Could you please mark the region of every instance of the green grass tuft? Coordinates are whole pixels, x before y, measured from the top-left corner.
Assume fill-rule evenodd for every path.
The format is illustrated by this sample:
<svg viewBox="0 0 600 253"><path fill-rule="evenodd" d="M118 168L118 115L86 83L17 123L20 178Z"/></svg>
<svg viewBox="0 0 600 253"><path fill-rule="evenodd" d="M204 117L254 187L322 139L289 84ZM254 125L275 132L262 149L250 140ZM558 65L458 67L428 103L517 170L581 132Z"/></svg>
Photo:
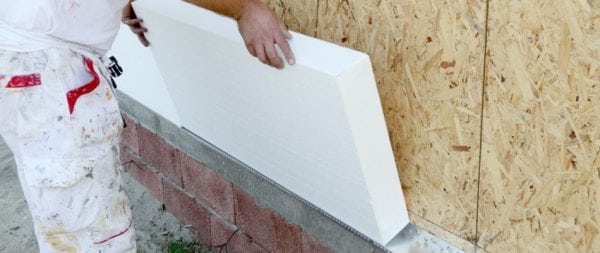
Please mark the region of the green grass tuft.
<svg viewBox="0 0 600 253"><path fill-rule="evenodd" d="M181 239L177 240L172 240L167 242L164 246L164 252L169 253L211 253L210 249L209 249L205 246L195 241L193 242L186 242Z"/></svg>

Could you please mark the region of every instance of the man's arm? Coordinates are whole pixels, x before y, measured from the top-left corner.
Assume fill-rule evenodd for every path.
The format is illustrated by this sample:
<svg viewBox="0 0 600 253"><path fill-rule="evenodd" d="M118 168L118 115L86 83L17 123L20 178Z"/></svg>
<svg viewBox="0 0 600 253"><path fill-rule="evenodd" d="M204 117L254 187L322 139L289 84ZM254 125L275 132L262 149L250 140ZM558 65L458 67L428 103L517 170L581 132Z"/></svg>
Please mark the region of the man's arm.
<svg viewBox="0 0 600 253"><path fill-rule="evenodd" d="M262 62L277 68L283 68L283 63L276 50L276 45L280 48L289 64L295 64L295 59L287 40L291 39L291 35L283 23L272 10L259 0L184 0L193 4L232 18L237 21L240 33L244 40L249 53L257 58ZM123 10L123 22L127 24L138 37L142 43L147 46L149 44L143 33L148 31L141 26L142 20L136 17L130 4Z"/></svg>

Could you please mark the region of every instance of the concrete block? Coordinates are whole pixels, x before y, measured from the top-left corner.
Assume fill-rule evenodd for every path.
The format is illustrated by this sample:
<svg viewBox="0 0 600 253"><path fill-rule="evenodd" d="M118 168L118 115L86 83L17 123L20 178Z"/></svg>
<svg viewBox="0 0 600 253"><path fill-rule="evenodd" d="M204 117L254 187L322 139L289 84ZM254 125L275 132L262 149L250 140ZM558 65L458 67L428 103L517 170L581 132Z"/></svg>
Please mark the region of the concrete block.
<svg viewBox="0 0 600 253"><path fill-rule="evenodd" d="M234 191L236 221L236 225L241 228L241 230L258 243L268 250L273 252L278 248L277 245L278 236L275 224L273 211L259 206L253 198L237 187L234 187L233 191Z"/></svg>
<svg viewBox="0 0 600 253"><path fill-rule="evenodd" d="M134 156L137 157L137 155L132 154L128 147L126 147L122 142L119 146L120 150L119 155L120 153L120 158L121 164L125 165L126 164L131 162L134 160Z"/></svg>
<svg viewBox="0 0 600 253"><path fill-rule="evenodd" d="M258 245L254 240L241 232L237 232L230 243L229 243L225 252L238 253L259 253L272 252Z"/></svg>
<svg viewBox="0 0 600 253"><path fill-rule="evenodd" d="M136 161L139 161L139 157L134 156L127 150L123 150L120 157L130 160L124 164L124 169L134 178L149 190L158 200L163 201L163 188L162 177L155 171L142 163Z"/></svg>
<svg viewBox="0 0 600 253"><path fill-rule="evenodd" d="M139 102L135 100L126 94L120 91L117 91L117 96L119 101L119 105L122 110L129 116L136 119L140 124L142 126L156 133L158 129L159 120L160 121L159 117L156 113L144 106L140 106Z"/></svg>
<svg viewBox="0 0 600 253"><path fill-rule="evenodd" d="M252 175L245 175L245 180L239 184L246 192L257 200L260 205L274 210L275 212L284 217L289 221L297 224L305 218L307 212L316 211L312 208L311 208L301 201L299 197L295 196L290 191L281 190L285 188L281 187L274 187L274 182L269 181L265 178L257 175L256 173L252 172L250 168L246 168Z"/></svg>
<svg viewBox="0 0 600 253"><path fill-rule="evenodd" d="M123 145L127 147L135 154L139 154L139 142L137 133L137 129L139 124L134 121L128 116L124 115L123 117L127 126L123 130L121 140L121 145Z"/></svg>
<svg viewBox="0 0 600 253"><path fill-rule="evenodd" d="M238 230L237 227L229 223L222 218L214 215L210 215L211 237L211 244L215 252L220 252L220 250L226 246L226 245Z"/></svg>
<svg viewBox="0 0 600 253"><path fill-rule="evenodd" d="M143 127L137 129L140 148L140 155L161 173L175 181L180 187L182 184L182 177L180 165L180 155L178 150L172 146L168 144L161 138L158 135Z"/></svg>
<svg viewBox="0 0 600 253"><path fill-rule="evenodd" d="M163 180L164 199L164 203L168 211L186 224L191 225L191 226L199 240L200 240L209 247L211 242L210 219L210 215L207 209L198 203L195 198L185 193L184 190L175 185L169 180Z"/></svg>
<svg viewBox="0 0 600 253"><path fill-rule="evenodd" d="M335 251L325 246L319 241L311 236L307 234L303 233L302 236L302 253L334 253Z"/></svg>
<svg viewBox="0 0 600 253"><path fill-rule="evenodd" d="M296 225L290 223L281 217L274 214L273 220L275 228L276 238L276 247L274 252L291 253L296 253L302 251L302 230Z"/></svg>
<svg viewBox="0 0 600 253"><path fill-rule="evenodd" d="M327 246L333 249L337 252L358 252L362 253L377 252L384 252L384 250L375 246L373 243L366 240L355 233L337 223L330 218L318 212L307 212L299 223L303 229L312 235L318 235L318 239L324 243Z"/></svg>
<svg viewBox="0 0 600 253"><path fill-rule="evenodd" d="M234 206L232 184L227 181L222 177L204 166L203 164L184 154L181 154L181 165L183 177L183 187L191 194L202 199L217 213L225 218L229 223L234 223Z"/></svg>

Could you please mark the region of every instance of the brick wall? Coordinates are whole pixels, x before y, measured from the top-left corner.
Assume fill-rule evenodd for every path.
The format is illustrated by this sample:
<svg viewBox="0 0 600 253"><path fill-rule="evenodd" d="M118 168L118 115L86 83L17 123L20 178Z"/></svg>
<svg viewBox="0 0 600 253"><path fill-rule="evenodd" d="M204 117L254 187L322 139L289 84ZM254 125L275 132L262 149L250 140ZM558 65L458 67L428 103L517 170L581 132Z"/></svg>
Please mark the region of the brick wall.
<svg viewBox="0 0 600 253"><path fill-rule="evenodd" d="M125 170L146 187L158 199L163 202L169 212L193 229L200 241L217 252L225 249L230 252L334 252L321 242L303 231L301 227L286 220L270 209L262 206L251 196L202 163L170 145L159 136L144 127L128 116L124 115L128 126L124 130L121 148L121 157Z"/></svg>

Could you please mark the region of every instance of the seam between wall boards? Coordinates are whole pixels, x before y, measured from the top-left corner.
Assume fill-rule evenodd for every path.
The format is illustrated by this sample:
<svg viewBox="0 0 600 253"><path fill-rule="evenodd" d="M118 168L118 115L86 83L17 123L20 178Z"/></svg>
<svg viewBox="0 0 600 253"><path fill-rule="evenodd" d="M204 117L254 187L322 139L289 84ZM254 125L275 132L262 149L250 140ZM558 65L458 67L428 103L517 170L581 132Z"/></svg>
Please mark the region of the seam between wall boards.
<svg viewBox="0 0 600 253"><path fill-rule="evenodd" d="M480 212L481 184L482 154L483 154L483 137L485 109L485 96L486 86L488 79L488 52L489 30L489 24L490 0L486 0L485 24L484 37L483 74L481 94L481 109L480 126L479 159L477 181L477 194L476 209L475 234L472 238L472 242L477 248L479 239L479 223L480 217L479 210Z"/></svg>

